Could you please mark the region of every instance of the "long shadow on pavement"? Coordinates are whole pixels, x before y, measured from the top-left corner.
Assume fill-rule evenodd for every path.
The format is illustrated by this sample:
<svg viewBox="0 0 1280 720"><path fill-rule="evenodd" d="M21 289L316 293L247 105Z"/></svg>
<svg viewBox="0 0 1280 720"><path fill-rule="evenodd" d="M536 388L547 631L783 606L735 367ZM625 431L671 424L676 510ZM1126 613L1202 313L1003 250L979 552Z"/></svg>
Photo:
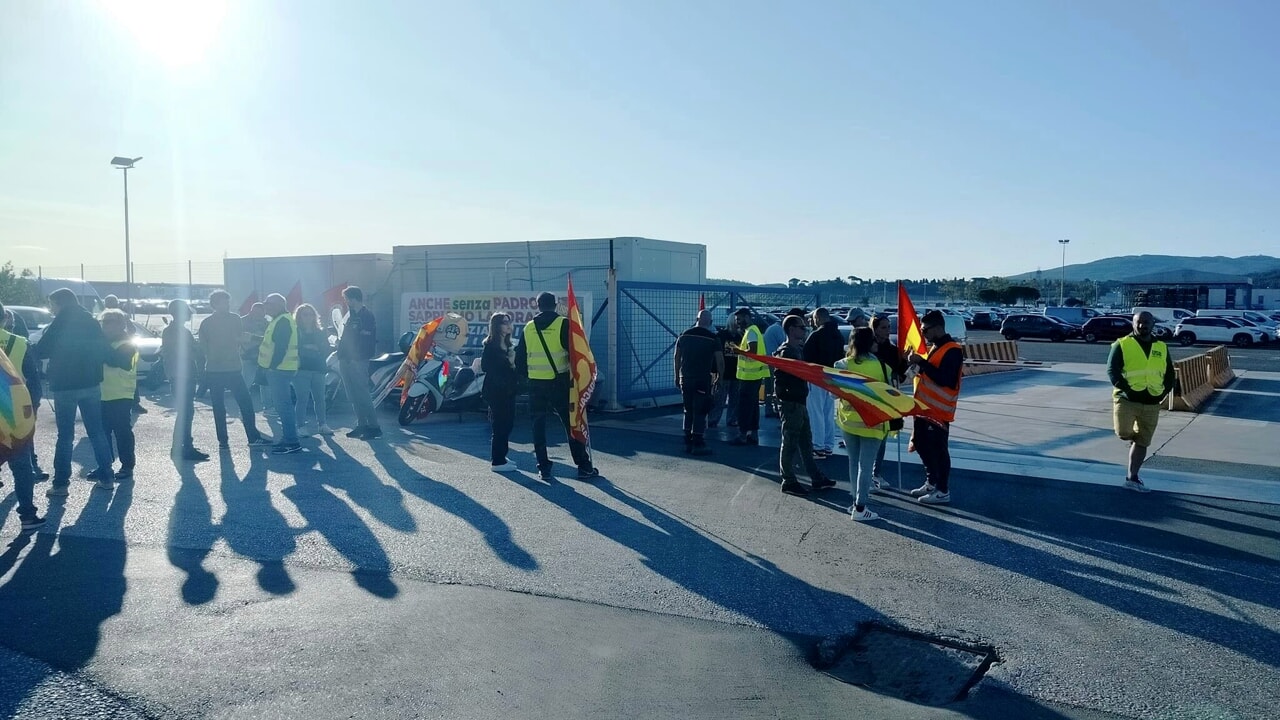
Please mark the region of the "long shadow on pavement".
<svg viewBox="0 0 1280 720"><path fill-rule="evenodd" d="M267 488L268 461L259 450L250 448L249 467L241 477L230 454L224 454L219 457L220 471L220 491L227 509L220 524L220 531L229 548L239 555L257 562L260 566L257 579L260 588L274 595L287 595L297 588L283 563L297 548L295 529L291 528L282 513L273 505L271 495Z"/></svg>
<svg viewBox="0 0 1280 720"><path fill-rule="evenodd" d="M124 519L132 500L132 485L126 482L113 491L93 490L76 523L57 532L55 523L50 523L39 534L17 538L4 555L6 564L18 564L0 590L0 640L10 649L41 660L58 669L72 672L83 668L97 651L102 623L120 612L127 587L124 572L128 547L124 539ZM33 687L21 687L0 697L0 716L12 717ZM18 562L17 555L27 543L31 549ZM50 515L59 515L59 510L51 509Z"/></svg>

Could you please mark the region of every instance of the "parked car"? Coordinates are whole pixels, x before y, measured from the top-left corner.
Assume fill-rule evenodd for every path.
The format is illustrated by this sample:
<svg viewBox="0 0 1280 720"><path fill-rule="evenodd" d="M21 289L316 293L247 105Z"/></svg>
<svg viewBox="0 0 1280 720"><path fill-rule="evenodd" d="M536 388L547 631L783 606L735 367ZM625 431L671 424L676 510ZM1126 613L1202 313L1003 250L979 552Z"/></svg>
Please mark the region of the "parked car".
<svg viewBox="0 0 1280 720"><path fill-rule="evenodd" d="M1083 326L1088 320L1099 315L1097 311L1090 308L1078 307L1045 307L1044 314L1049 317L1053 317L1079 327Z"/></svg>
<svg viewBox="0 0 1280 720"><path fill-rule="evenodd" d="M137 370L139 384L146 388L153 389L158 387L167 380L161 359L161 347L162 341L159 334L144 326L131 322L130 327L132 342L139 354L139 360Z"/></svg>
<svg viewBox="0 0 1280 720"><path fill-rule="evenodd" d="M1026 338L1034 338L1047 339L1054 342L1061 342L1071 338L1080 337L1080 329L1070 324L1042 314L1012 314L1006 318L1001 326L1000 333L1008 340L1016 340Z"/></svg>
<svg viewBox="0 0 1280 720"><path fill-rule="evenodd" d="M1132 319L1123 316L1114 315L1110 316L1101 316L1089 319L1081 329L1081 336L1086 343L1095 343L1099 341L1113 341L1131 334L1133 330Z"/></svg>
<svg viewBox="0 0 1280 720"><path fill-rule="evenodd" d="M38 343L45 329L53 320L53 313L45 308L32 306L6 305L6 309L11 310L25 322L29 333L28 341L32 344Z"/></svg>
<svg viewBox="0 0 1280 720"><path fill-rule="evenodd" d="M1200 342L1211 343L1231 343L1239 347L1246 347L1255 343L1266 343L1268 336L1265 331L1256 327L1247 327L1232 319L1223 317L1190 317L1181 321L1175 328L1175 336L1182 345L1187 346Z"/></svg>
<svg viewBox="0 0 1280 720"><path fill-rule="evenodd" d="M998 330L1002 322L998 314L988 311L978 311L973 313L973 318L970 325L972 329L981 330Z"/></svg>

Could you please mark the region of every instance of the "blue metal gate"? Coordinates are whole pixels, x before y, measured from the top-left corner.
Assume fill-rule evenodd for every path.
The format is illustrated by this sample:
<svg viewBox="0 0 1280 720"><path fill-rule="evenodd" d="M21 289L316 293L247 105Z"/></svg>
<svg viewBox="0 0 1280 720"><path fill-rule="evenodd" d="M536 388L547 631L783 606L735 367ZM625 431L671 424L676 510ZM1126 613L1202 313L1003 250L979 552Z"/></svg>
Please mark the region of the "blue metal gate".
<svg viewBox="0 0 1280 720"><path fill-rule="evenodd" d="M693 325L701 300L705 298L705 307L715 315L715 324L720 327L728 325L732 311L744 306L762 312L793 307L814 308L819 300L815 292L798 289L713 285L697 285L620 281L617 285L617 390L618 402L627 406L646 401L655 405L674 403L680 401L673 370L675 342L681 332Z"/></svg>

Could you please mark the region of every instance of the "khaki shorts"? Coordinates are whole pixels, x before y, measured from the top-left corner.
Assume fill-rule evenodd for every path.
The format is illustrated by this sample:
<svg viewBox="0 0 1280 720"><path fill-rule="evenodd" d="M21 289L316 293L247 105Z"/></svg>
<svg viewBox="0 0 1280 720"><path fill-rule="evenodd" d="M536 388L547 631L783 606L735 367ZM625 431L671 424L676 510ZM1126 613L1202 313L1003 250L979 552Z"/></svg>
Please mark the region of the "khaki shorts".
<svg viewBox="0 0 1280 720"><path fill-rule="evenodd" d="M1113 423L1115 434L1122 440L1131 441L1143 447L1150 447L1159 418L1160 405L1150 405L1133 402L1122 398L1115 398L1113 402Z"/></svg>

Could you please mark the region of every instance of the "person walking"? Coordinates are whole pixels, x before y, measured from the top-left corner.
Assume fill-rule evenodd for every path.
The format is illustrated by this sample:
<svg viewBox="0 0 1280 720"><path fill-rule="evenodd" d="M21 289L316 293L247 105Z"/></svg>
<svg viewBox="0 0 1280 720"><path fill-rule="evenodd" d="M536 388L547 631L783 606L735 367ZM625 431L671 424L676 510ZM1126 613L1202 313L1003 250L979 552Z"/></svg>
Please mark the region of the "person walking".
<svg viewBox="0 0 1280 720"><path fill-rule="evenodd" d="M75 424L78 411L93 450L97 466L88 476L95 480L110 479L112 460L110 447L103 428L100 387L103 377L103 366L108 347L101 327L91 314L80 306L74 291L61 287L49 296L51 309L55 316L35 348L38 359L48 360L47 378L53 398L57 433L54 460L54 477L46 495L50 497L63 497L69 494L72 452L75 439Z"/></svg>
<svg viewBox="0 0 1280 720"><path fill-rule="evenodd" d="M722 417L727 417L726 426L737 427L738 387L736 372L737 364L737 346L741 339L741 332L735 332L733 325L715 330L720 341L725 364L725 372L716 385L711 402L711 409L708 415L708 428L717 428Z"/></svg>
<svg viewBox="0 0 1280 720"><path fill-rule="evenodd" d="M201 462L209 459L209 455L197 449L194 445L192 430L194 417L194 404L199 352L194 336L186 326L191 318L191 309L185 300L176 299L169 302L168 309L171 319L162 332L161 354L174 398L175 423L171 443L171 456L176 460L191 462Z"/></svg>
<svg viewBox="0 0 1280 720"><path fill-rule="evenodd" d="M684 415L683 420L685 453L704 455L711 453L704 437L712 399L715 395L715 386L725 374L723 346L712 326L713 317L710 311L703 309L697 313L694 327L685 330L678 338L675 347L674 365L676 385L682 393Z"/></svg>
<svg viewBox="0 0 1280 720"><path fill-rule="evenodd" d="M888 316L876 315L869 322L874 335L875 343L872 352L886 365L890 372L890 383L896 387L905 381L907 365L906 360L891 339L890 324ZM887 436L880 444L872 470L872 491L877 492L888 487L882 473L882 468L887 445ZM889 422L889 435L895 436L904 428L904 419L898 418Z"/></svg>
<svg viewBox="0 0 1280 720"><path fill-rule="evenodd" d="M39 515L38 509L34 503L34 491L35 477L31 464L31 453L19 450L1 464L7 463L14 477L14 493L21 531L26 532L35 530L45 525L45 518ZM20 368L23 357L15 363L5 349L7 339L1 336L7 333L0 332L0 358L14 367L13 371L20 381L23 377ZM0 322L6 313L0 304ZM25 342L22 346L23 352L27 350ZM16 342L9 347L17 347ZM6 376L10 373L6 371L2 374ZM4 382L8 383L9 379L5 377ZM34 442L34 437L28 442Z"/></svg>
<svg viewBox="0 0 1280 720"><path fill-rule="evenodd" d="M298 334L299 367L292 381L295 400L294 412L295 420L300 428L306 426L307 406L313 403L317 426L316 431L321 436L334 435L327 423L325 388L326 361L329 351L328 335L320 323L318 313L312 305L304 303L295 309L294 316Z"/></svg>
<svg viewBox="0 0 1280 720"><path fill-rule="evenodd" d="M264 415L275 414L270 391L259 363L260 348L264 338L269 320L266 315L266 305L262 303L254 303L247 314L241 317L243 332L241 363L241 369L244 383L251 392L256 386L259 390L259 401Z"/></svg>
<svg viewBox="0 0 1280 720"><path fill-rule="evenodd" d="M1143 311L1134 315L1132 320L1133 332L1113 343L1109 352L1107 374L1113 388L1113 423L1115 434L1122 440L1129 442L1129 449L1125 488L1144 493L1150 491L1138 476L1148 452L1158 423L1160 406L1169 394L1176 391L1177 384L1173 361L1164 342L1153 336L1154 318L1150 312Z"/></svg>
<svg viewBox="0 0 1280 720"><path fill-rule="evenodd" d="M939 310L929 310L921 319L921 333L928 346L925 353L912 352L906 357L916 375L913 381L915 398L926 406L914 418L911 444L919 455L924 468L925 484L909 493L923 504L946 504L950 502L949 481L951 462L948 445L950 424L954 419L960 391L963 362L963 350L945 330L945 318Z"/></svg>
<svg viewBox="0 0 1280 720"><path fill-rule="evenodd" d="M850 509L850 517L857 522L869 522L880 517L866 507L869 490L878 492L883 489L874 479L874 465L888 433L888 423L868 426L846 400L840 400L836 412L847 450L853 504ZM836 362L835 367L877 382L889 382L893 371L874 353L876 342L875 334L869 327L856 328L851 337L849 356Z"/></svg>
<svg viewBox="0 0 1280 720"><path fill-rule="evenodd" d="M343 331L339 339L337 349L339 368L346 394L352 404L356 419L356 427L347 433L347 437L371 439L382 435L373 404L370 389L369 361L376 351L376 318L365 304L363 291L359 286L349 285L342 293L348 307Z"/></svg>
<svg viewBox="0 0 1280 720"><path fill-rule="evenodd" d="M810 389L809 383L802 379L780 369L775 372L775 384L780 404L781 429L780 470L782 492L795 495L807 495L811 490L820 490L836 485L818 468L813 450L807 399ZM789 338L773 354L778 357L796 360L802 360L806 333L804 317L789 315L781 322ZM798 480L795 473L797 455L803 464L810 479L810 488L806 488Z"/></svg>
<svg viewBox="0 0 1280 720"><path fill-rule="evenodd" d="M552 464L547 453L546 426L550 413L559 417L565 430L572 457L578 469L577 479L590 480L599 476L599 471L593 465L589 451L585 444L573 437L569 423L571 378L569 364L569 332L568 321L556 312L556 296L545 291L537 296L538 315L525 325L521 342L516 349L516 370L518 376L529 378L529 399L536 460L541 479L553 483Z"/></svg>
<svg viewBox="0 0 1280 720"><path fill-rule="evenodd" d="M813 330L804 342L804 361L830 367L845 357L844 342L838 322L826 307L819 307L811 315ZM834 452L837 443L834 397L824 389L815 387L808 393L807 406L813 437L814 451L819 460L829 458Z"/></svg>
<svg viewBox="0 0 1280 720"><path fill-rule="evenodd" d="M248 444L253 447L270 444L257 427L252 398L244 377L241 360L241 343L248 338L244 332L242 318L230 311L230 293L218 289L208 296L212 313L202 321L198 329L199 346L205 359L204 381L209 390L219 450L230 450L227 428L226 393L229 391L238 408Z"/></svg>
<svg viewBox="0 0 1280 720"><path fill-rule="evenodd" d="M17 332L15 327L17 315L0 304L0 349L5 353L20 375L31 397L33 411L38 419L39 410L43 394L43 381L37 353L32 352L27 336ZM32 475L37 482L49 479L49 474L40 468L35 449L34 435L27 448Z"/></svg>
<svg viewBox="0 0 1280 720"><path fill-rule="evenodd" d="M509 438L514 426L515 406L519 377L515 367L515 351L512 343L513 321L511 316L504 312L495 312L490 316L487 336L483 339L483 350L481 360L481 370L484 375L482 395L488 406L492 431L491 444L491 469L496 472L513 472L519 469L518 465L509 459Z"/></svg>
<svg viewBox="0 0 1280 720"><path fill-rule="evenodd" d="M282 455L300 452L302 448L299 442L293 403L289 400L292 381L299 367L299 335L297 326L287 309L287 302L283 295L272 293L266 297L265 310L271 317L259 349L258 364L265 372L274 405L278 412L283 434L271 453Z"/></svg>
<svg viewBox="0 0 1280 720"><path fill-rule="evenodd" d="M134 394L137 384L137 367L139 354L128 333L128 319L124 312L118 309L108 309L101 314L100 323L110 348L104 364L101 388L103 422L109 445L114 442L114 452L120 463L120 469L114 473L114 480L127 480L132 478L136 463L135 440L132 425L132 410ZM98 481L99 487L110 488L112 484L110 479L103 478Z"/></svg>
<svg viewBox="0 0 1280 720"><path fill-rule="evenodd" d="M730 442L734 445L759 445L758 432L760 416L759 407L759 398L762 382L769 375L766 364L739 354L736 371L738 383L738 436ZM745 306L735 311L735 321L738 328L742 333L742 339L738 347L744 353L761 354L764 348L762 332L753 320L751 310Z"/></svg>

